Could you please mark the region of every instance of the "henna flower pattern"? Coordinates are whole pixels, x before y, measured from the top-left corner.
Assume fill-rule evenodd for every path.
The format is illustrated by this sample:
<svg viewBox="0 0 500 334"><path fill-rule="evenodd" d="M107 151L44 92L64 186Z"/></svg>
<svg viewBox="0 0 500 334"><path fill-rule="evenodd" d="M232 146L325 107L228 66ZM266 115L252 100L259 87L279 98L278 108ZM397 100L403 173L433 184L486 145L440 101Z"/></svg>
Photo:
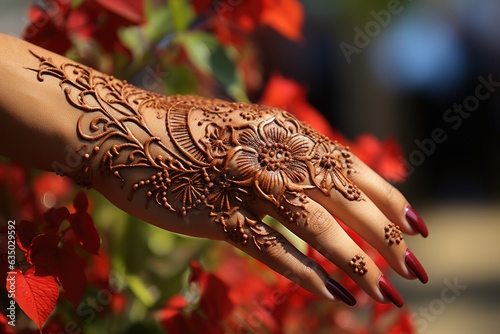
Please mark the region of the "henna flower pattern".
<svg viewBox="0 0 500 334"><path fill-rule="evenodd" d="M314 184L327 195L330 195L332 189L336 189L350 200L361 200L361 195L359 190L346 176L343 171L347 170L347 174L352 172L350 153L346 147L342 146L336 142L332 143L328 141L323 141L317 145L315 153L312 159L307 161L308 165Z"/></svg>
<svg viewBox="0 0 500 334"><path fill-rule="evenodd" d="M227 221L244 203L248 203L252 198L252 197L248 188L241 185L226 173L218 173L210 187L207 200L207 204L211 209L210 216L215 217L215 221L221 223L226 231Z"/></svg>
<svg viewBox="0 0 500 334"><path fill-rule="evenodd" d="M349 264L353 269L353 271L361 276L365 275L368 271L367 267L366 266L366 262L364 259L364 255L357 254L350 260Z"/></svg>
<svg viewBox="0 0 500 334"><path fill-rule="evenodd" d="M126 183L121 171L136 168L147 169L150 176L131 184L129 201L138 193L146 195L146 208L151 201L183 217L193 210L208 208L209 221L220 224L228 240L245 245L249 240L259 249L277 243L276 237L261 222L241 214L240 208L251 212L250 204L259 199L271 202L284 220L297 225L307 223L306 196L303 190L316 187L329 196L334 189L350 200L359 200L362 195L347 177L352 171L352 162L348 148L329 140L281 109L251 104L230 102L193 96L165 96L145 91L112 77L96 73L82 65L67 63L56 66L51 59L33 54L39 61L39 67L30 69L36 73L38 81L43 82L46 76L56 77L69 104L82 111L77 123L77 135L85 144L79 149L84 159L79 167L70 171L58 170L59 174L67 175L85 187L92 187L92 166L98 163L101 173L118 177L123 188ZM157 122L153 127L151 122L164 119L165 131L158 131Z"/></svg>
<svg viewBox="0 0 500 334"><path fill-rule="evenodd" d="M202 142L205 146L209 159L221 158L225 157L229 149L232 145L232 128L228 126L222 127L215 125L209 125L206 130L207 134L202 140Z"/></svg>
<svg viewBox="0 0 500 334"><path fill-rule="evenodd" d="M262 123L259 129L260 137L255 131L247 130L242 133L239 138L239 142L242 148L235 154L234 160L235 164L239 170L241 177L256 180L255 184L263 194L271 199L278 200L286 190L295 189L305 180L308 174L306 162L310 151L315 144L309 138L300 134L291 134L282 126L276 123L274 118Z"/></svg>
<svg viewBox="0 0 500 334"><path fill-rule="evenodd" d="M399 245L403 239L403 235L401 231L399 226L398 226L393 223L390 223L384 227L384 234L385 238L388 242L389 246L395 244Z"/></svg>

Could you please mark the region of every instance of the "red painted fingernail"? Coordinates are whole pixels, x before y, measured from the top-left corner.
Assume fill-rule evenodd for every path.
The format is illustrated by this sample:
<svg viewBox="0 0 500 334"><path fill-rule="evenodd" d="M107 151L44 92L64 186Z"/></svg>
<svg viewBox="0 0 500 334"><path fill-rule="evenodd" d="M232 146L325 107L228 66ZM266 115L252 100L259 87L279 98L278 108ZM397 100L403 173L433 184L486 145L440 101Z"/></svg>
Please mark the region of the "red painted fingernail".
<svg viewBox="0 0 500 334"><path fill-rule="evenodd" d="M425 270L414 254L409 250L411 249L406 249L405 256L405 262L409 270L416 275L418 279L424 284L428 282L428 276Z"/></svg>
<svg viewBox="0 0 500 334"><path fill-rule="evenodd" d="M404 302L401 296L398 292L387 279L384 275L380 275L379 280L379 286L384 295L395 305L400 308L404 305Z"/></svg>
<svg viewBox="0 0 500 334"><path fill-rule="evenodd" d="M428 231L427 227L423 221L413 208L411 206L407 206L405 210L405 215L407 220L410 225L420 233L423 237L427 237L428 235Z"/></svg>
<svg viewBox="0 0 500 334"><path fill-rule="evenodd" d="M326 287L331 294L336 298L341 300L346 304L350 306L354 306L356 303L356 299L341 285L337 282L331 278L329 278L326 283Z"/></svg>

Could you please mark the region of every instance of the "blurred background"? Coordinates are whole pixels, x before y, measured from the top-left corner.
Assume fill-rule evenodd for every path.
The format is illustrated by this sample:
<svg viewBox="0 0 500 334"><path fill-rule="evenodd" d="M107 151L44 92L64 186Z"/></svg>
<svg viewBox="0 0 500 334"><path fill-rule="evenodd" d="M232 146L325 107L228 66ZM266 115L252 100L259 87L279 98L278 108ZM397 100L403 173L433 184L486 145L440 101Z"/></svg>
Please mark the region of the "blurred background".
<svg viewBox="0 0 500 334"><path fill-rule="evenodd" d="M497 333L500 322L500 261L496 258L500 252L500 177L498 170L500 156L500 10L500 2L493 0L383 1L332 1L311 0L303 2L306 13L303 44L295 44L269 29L261 29L257 35L264 47L262 53L264 68L273 68L307 86L309 90L309 101L328 118L335 128L351 139L365 133L371 133L382 139L393 137L401 144L404 153L400 158L409 165L409 176L406 182L398 185L427 223L430 230L429 239L411 238L408 242L428 271L431 281L425 286L394 279L411 309L419 333ZM27 22L26 10L31 0L2 0L0 9L0 31L18 36Z"/></svg>

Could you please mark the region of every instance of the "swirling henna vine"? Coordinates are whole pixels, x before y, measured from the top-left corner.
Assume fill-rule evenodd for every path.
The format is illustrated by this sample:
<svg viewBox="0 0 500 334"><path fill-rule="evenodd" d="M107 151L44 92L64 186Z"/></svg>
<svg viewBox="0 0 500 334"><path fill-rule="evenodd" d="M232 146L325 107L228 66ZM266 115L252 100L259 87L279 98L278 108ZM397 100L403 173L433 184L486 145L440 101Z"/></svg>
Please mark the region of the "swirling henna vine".
<svg viewBox="0 0 500 334"><path fill-rule="evenodd" d="M389 224L385 226L384 230L385 234L385 239L387 239L389 245L391 245L395 244L399 245L403 239L403 236L399 226L398 226L393 223L389 223Z"/></svg>
<svg viewBox="0 0 500 334"><path fill-rule="evenodd" d="M364 255L363 255L358 254L353 257L349 263L350 266L353 267L354 272L360 275L361 276L365 275L368 271L366 267L366 262L364 259Z"/></svg>
<svg viewBox="0 0 500 334"><path fill-rule="evenodd" d="M361 200L360 192L347 176L353 171L351 157L348 148L329 140L281 109L251 104L230 102L193 96L167 96L145 91L127 83L77 64L67 63L56 66L51 59L33 54L39 61L39 67L34 69L40 82L49 76L59 79L59 84L69 104L82 111L77 123L77 136L86 143L81 149L91 146L92 150L86 153L80 167L69 175L79 184L86 187L92 187L92 165L97 164L102 174L116 176L121 182L122 187L127 183L123 175L124 170L135 168L150 169L150 176L131 184L129 199L138 191L145 193L147 207L151 201L181 216L186 216L191 210L208 207L210 220L221 225L229 240L245 245L250 239L258 249L276 243L276 237L267 232L262 223L243 216L238 210L246 207L258 197L267 200L277 207L279 214L289 222L297 224L307 223L306 197L303 191L316 187L328 196L336 190L349 200ZM165 125L159 129L159 125L162 119Z"/></svg>

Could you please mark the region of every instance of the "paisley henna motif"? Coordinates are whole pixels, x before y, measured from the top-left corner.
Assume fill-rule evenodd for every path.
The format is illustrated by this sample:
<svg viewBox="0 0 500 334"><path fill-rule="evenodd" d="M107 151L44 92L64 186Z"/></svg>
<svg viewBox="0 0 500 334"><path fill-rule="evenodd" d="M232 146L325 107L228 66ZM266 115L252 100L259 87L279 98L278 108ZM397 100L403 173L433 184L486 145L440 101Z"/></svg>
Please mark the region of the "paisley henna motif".
<svg viewBox="0 0 500 334"><path fill-rule="evenodd" d="M257 198L270 201L285 220L296 224L307 223L306 197L303 190L317 187L328 196L336 190L349 200L361 200L360 192L347 176L352 172L352 162L348 148L329 140L281 109L251 104L230 102L193 96L167 96L145 91L112 77L96 73L81 65L69 63L56 66L51 59L35 55L39 61L39 67L34 70L40 83L48 76L57 78L68 103L83 112L77 123L77 133L80 139L88 143L81 148L92 147L90 152L85 153L82 165L70 176L82 186L91 187L93 165L97 164L103 174L115 175L125 186L123 171L135 168L150 170L150 177L132 182L129 200L138 192L145 193L147 207L151 201L182 216L197 208L208 208L210 220L221 225L229 241L245 245L249 240L259 249L277 242L261 223L244 216L239 211ZM164 131L158 131L158 123L164 121Z"/></svg>

